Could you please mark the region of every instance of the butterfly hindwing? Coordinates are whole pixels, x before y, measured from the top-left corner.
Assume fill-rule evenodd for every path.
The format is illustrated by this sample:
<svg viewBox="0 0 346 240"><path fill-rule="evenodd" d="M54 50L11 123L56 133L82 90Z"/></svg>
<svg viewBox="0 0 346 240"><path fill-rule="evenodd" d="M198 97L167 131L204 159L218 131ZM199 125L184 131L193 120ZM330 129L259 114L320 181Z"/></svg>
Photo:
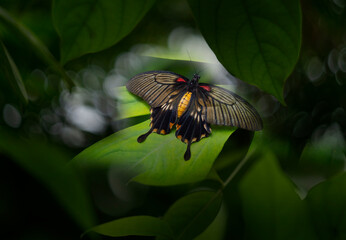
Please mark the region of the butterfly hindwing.
<svg viewBox="0 0 346 240"><path fill-rule="evenodd" d="M153 132L156 132L163 135L168 134L175 123L176 121L176 111L171 104L165 104L160 107L152 108L151 111L151 122L150 126L153 130Z"/></svg>
<svg viewBox="0 0 346 240"><path fill-rule="evenodd" d="M148 132L138 137L137 141L139 142L143 142L147 137L147 136L153 132L164 135L169 133L176 122L177 120L177 107L180 99L183 94L184 96L184 92L183 91L179 93L178 94L169 96L169 98L167 102L162 105L158 107L152 107L150 110L151 114L151 118L150 128Z"/></svg>
<svg viewBox="0 0 346 240"><path fill-rule="evenodd" d="M199 104L196 97L196 93L193 93L191 98L187 109L179 119L176 126L177 130L175 136L183 142L187 144L187 149L184 155L184 160L189 160L191 156L190 146L193 142L197 142L204 137L208 137L211 132L210 126L205 120L203 113L203 106Z"/></svg>

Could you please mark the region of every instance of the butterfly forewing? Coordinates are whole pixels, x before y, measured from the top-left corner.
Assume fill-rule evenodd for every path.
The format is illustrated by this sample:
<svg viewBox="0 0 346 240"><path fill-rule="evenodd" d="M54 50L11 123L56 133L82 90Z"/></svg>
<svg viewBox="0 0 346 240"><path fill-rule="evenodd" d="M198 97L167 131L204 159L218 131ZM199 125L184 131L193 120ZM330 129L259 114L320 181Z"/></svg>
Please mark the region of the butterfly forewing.
<svg viewBox="0 0 346 240"><path fill-rule="evenodd" d="M259 115L255 109L247 102L239 96L225 89L216 86L210 85L206 85L209 86L209 91L200 88L201 96L203 96L203 102L205 105L205 109L204 113L206 118L206 121L210 124L223 125L234 126L245 129L249 130L254 131L262 129L262 121Z"/></svg>
<svg viewBox="0 0 346 240"><path fill-rule="evenodd" d="M161 71L151 71L139 74L133 77L127 84L127 89L132 93L144 99L150 106L154 107L158 107L169 101L168 100L172 97L179 95L186 87L186 82L189 80L180 75L171 72ZM176 81L179 79L181 81Z"/></svg>

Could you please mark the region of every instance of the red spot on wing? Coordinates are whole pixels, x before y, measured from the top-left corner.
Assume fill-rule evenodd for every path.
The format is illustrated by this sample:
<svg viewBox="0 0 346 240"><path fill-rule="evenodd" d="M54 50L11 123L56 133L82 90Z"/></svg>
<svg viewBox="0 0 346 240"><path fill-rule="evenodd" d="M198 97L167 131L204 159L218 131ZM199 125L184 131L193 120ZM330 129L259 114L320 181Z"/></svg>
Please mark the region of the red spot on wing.
<svg viewBox="0 0 346 240"><path fill-rule="evenodd" d="M186 83L186 80L182 78L179 78L175 81L178 82L182 82Z"/></svg>
<svg viewBox="0 0 346 240"><path fill-rule="evenodd" d="M211 90L210 86L202 85L199 86L209 92L211 91Z"/></svg>

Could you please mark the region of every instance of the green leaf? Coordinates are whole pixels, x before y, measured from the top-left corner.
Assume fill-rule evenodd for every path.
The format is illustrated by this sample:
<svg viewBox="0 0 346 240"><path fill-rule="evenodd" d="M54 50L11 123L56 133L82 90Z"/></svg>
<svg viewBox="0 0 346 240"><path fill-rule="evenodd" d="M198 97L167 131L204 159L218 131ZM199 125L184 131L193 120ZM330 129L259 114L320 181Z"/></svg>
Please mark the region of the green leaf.
<svg viewBox="0 0 346 240"><path fill-rule="evenodd" d="M19 138L16 133L8 131L1 127L0 128L0 152L6 154L20 166L40 181L46 186L48 190L52 192L60 203L66 210L83 229L89 228L95 224L95 218L90 197L87 192L83 183L76 173L73 168L67 166L67 161L71 159L70 156L60 149L41 140L37 139L27 139Z"/></svg>
<svg viewBox="0 0 346 240"><path fill-rule="evenodd" d="M81 56L85 54L99 51L107 48L115 44L131 32L144 16L156 0L118 0L114 1L104 0L79 0L75 1L65 0L55 0L53 3L53 21L61 40L61 62L64 64L70 60Z"/></svg>
<svg viewBox="0 0 346 240"><path fill-rule="evenodd" d="M125 86L121 86L123 87L117 87L114 91L116 92L118 108L119 109L119 113L117 117L118 120L128 118L140 116L144 115L148 115L150 112L150 106L143 101L139 101L138 99L140 99L133 94L132 94L128 91L127 90Z"/></svg>
<svg viewBox="0 0 346 240"><path fill-rule="evenodd" d="M148 131L150 120L120 131L102 140L91 146L75 157L74 162L80 166L93 167L96 165L102 166L110 164L123 168L135 175L134 180L141 183L151 185L171 185L194 182L202 180L208 175L214 161L218 155L229 136L234 130L233 128L215 127L213 132L209 137L205 138L198 142L191 145L191 160L185 161L183 156L187 146L175 137L175 130L167 135L151 134L144 143L137 143L137 137Z"/></svg>
<svg viewBox="0 0 346 240"><path fill-rule="evenodd" d="M158 218L150 216L134 216L132 217L128 217L116 220L99 225L89 229L86 233L92 231L106 236L117 237L133 235L140 236L161 236L165 239L171 239L172 234L171 230L166 222Z"/></svg>
<svg viewBox="0 0 346 240"><path fill-rule="evenodd" d="M246 174L240 183L240 195L242 199L244 221L245 219L246 231L251 239L316 239L312 231L311 224L308 219L306 206L295 191L293 184L288 179L281 171L276 161L275 156L268 150L263 153L252 167Z"/></svg>
<svg viewBox="0 0 346 240"><path fill-rule="evenodd" d="M208 240L212 239L215 240L221 240L225 239L224 236L226 231L227 223L227 213L226 208L223 203L216 217L214 220L208 227L204 232L197 236L194 240Z"/></svg>
<svg viewBox="0 0 346 240"><path fill-rule="evenodd" d="M25 103L28 103L28 96L19 71L15 63L4 45L0 39L0 79L3 81L8 81L14 90L17 96L19 96L21 100Z"/></svg>
<svg viewBox="0 0 346 240"><path fill-rule="evenodd" d="M319 184L310 190L305 200L309 208L311 219L314 225L316 232L320 239L346 239L346 187L346 173L343 173L329 180Z"/></svg>
<svg viewBox="0 0 346 240"><path fill-rule="evenodd" d="M174 239L192 239L205 230L215 218L220 209L222 201L222 197L220 192L205 191L201 191L190 194L176 201L168 210L165 214L163 218L166 222L167 221L172 230L175 237Z"/></svg>
<svg viewBox="0 0 346 240"><path fill-rule="evenodd" d="M283 93L284 82L292 71L298 59L301 42L301 14L299 0L284 0L280 1L264 0L259 1L253 0L213 1L189 0L190 6L201 32L219 60L227 70L240 79L256 86L273 95L284 104Z"/></svg>

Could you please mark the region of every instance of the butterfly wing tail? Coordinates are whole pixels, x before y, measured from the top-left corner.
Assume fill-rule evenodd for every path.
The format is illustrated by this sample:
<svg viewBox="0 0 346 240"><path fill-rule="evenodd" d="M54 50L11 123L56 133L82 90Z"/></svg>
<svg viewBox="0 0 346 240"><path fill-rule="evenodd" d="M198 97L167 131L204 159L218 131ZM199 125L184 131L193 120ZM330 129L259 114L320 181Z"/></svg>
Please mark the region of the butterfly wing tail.
<svg viewBox="0 0 346 240"><path fill-rule="evenodd" d="M179 139L183 142L187 144L187 149L184 155L184 160L189 160L191 156L191 154L190 147L193 142L197 142L201 139L205 137L208 137L211 132L211 130L209 124L202 120L202 117L200 112L194 111L192 115L191 112L189 112L184 113L177 123L177 127L176 136Z"/></svg>
<svg viewBox="0 0 346 240"><path fill-rule="evenodd" d="M137 141L140 143L142 142L153 132L163 135L168 134L175 123L176 119L176 115L173 110L168 108L162 107L151 108L151 117L150 130L146 133L138 137Z"/></svg>

